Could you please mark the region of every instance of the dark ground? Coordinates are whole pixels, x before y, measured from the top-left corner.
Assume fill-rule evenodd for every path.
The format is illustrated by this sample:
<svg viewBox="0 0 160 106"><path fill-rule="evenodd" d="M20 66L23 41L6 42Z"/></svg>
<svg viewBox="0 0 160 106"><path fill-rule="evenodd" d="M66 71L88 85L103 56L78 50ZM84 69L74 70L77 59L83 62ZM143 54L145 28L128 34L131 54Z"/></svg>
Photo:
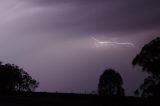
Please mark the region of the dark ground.
<svg viewBox="0 0 160 106"><path fill-rule="evenodd" d="M0 96L0 106L59 106L63 105L68 106L122 106L120 105L125 106L160 106L160 100L159 102L158 98L147 98L149 99L144 98L126 97L104 97L96 95L86 94L74 94L56 93L11 93L9 94L4 94Z"/></svg>

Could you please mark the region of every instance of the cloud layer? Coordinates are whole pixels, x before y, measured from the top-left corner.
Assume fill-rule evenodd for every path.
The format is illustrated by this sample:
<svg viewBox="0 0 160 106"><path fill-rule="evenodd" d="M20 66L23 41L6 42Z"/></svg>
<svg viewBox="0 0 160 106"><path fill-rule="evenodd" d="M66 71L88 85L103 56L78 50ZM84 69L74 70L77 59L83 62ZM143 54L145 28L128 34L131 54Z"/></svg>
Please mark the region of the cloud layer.
<svg viewBox="0 0 160 106"><path fill-rule="evenodd" d="M131 62L134 57L139 51L144 44L159 35L160 31L160 2L157 0L105 0L0 0L0 46L1 50L0 57L1 61L13 63L22 67L34 77L40 81L39 91L45 91L76 92L90 92L97 89L98 80L100 75L106 67L112 67L121 73L124 80L128 95L131 95L133 91L140 84L145 75L141 73L140 69L133 70ZM89 37L94 36L101 41L122 42L130 42L135 44L136 48L133 48L121 46L104 46L100 48L96 48L94 40ZM134 79L136 75L136 79Z"/></svg>

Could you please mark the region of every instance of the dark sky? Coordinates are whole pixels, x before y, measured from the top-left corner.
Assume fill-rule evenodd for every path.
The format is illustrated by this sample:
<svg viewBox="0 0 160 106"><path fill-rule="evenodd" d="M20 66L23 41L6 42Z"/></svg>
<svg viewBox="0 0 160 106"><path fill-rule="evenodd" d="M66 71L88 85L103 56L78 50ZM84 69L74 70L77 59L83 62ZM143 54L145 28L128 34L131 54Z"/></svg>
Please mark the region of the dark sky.
<svg viewBox="0 0 160 106"><path fill-rule="evenodd" d="M40 86L37 91L44 91L53 92L57 91L62 92L70 92L89 93L97 90L98 80L105 68L113 68L121 74L124 80L124 85L127 95L133 95L133 91L141 84L146 74L142 72L140 67L133 68L132 64L132 60L145 44L160 35L160 0L0 0L0 50L1 48L0 59L5 63L13 63L25 69L29 74L40 82ZM130 43L134 45L120 44L118 43ZM96 42L92 37L96 38L100 42ZM99 43L102 42L111 42L109 43Z"/></svg>

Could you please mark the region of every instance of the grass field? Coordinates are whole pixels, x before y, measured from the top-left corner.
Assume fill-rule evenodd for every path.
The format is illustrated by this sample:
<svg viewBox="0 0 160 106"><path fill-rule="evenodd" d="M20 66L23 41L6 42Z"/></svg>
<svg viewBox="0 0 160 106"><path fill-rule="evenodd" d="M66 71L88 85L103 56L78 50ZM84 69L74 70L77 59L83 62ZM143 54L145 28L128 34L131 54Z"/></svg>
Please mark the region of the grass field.
<svg viewBox="0 0 160 106"><path fill-rule="evenodd" d="M0 106L62 106L60 105L67 106L105 106L143 106L160 106L160 104L158 100L158 98L147 98L149 99L144 98L126 97L104 97L96 95L88 94L76 94L58 93L42 93L39 92L35 93L13 93L2 95L0 97Z"/></svg>

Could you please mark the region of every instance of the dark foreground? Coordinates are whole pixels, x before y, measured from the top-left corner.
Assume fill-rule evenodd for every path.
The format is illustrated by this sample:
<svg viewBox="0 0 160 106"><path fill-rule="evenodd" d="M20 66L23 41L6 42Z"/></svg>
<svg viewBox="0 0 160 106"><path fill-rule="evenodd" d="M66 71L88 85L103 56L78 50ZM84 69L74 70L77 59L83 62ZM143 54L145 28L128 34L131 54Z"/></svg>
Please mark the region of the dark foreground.
<svg viewBox="0 0 160 106"><path fill-rule="evenodd" d="M62 106L60 105L65 106L160 106L160 100L159 102L158 98L150 98L146 99L144 98L126 97L104 97L96 95L75 94L54 93L11 93L9 94L1 95L0 98L0 106Z"/></svg>

